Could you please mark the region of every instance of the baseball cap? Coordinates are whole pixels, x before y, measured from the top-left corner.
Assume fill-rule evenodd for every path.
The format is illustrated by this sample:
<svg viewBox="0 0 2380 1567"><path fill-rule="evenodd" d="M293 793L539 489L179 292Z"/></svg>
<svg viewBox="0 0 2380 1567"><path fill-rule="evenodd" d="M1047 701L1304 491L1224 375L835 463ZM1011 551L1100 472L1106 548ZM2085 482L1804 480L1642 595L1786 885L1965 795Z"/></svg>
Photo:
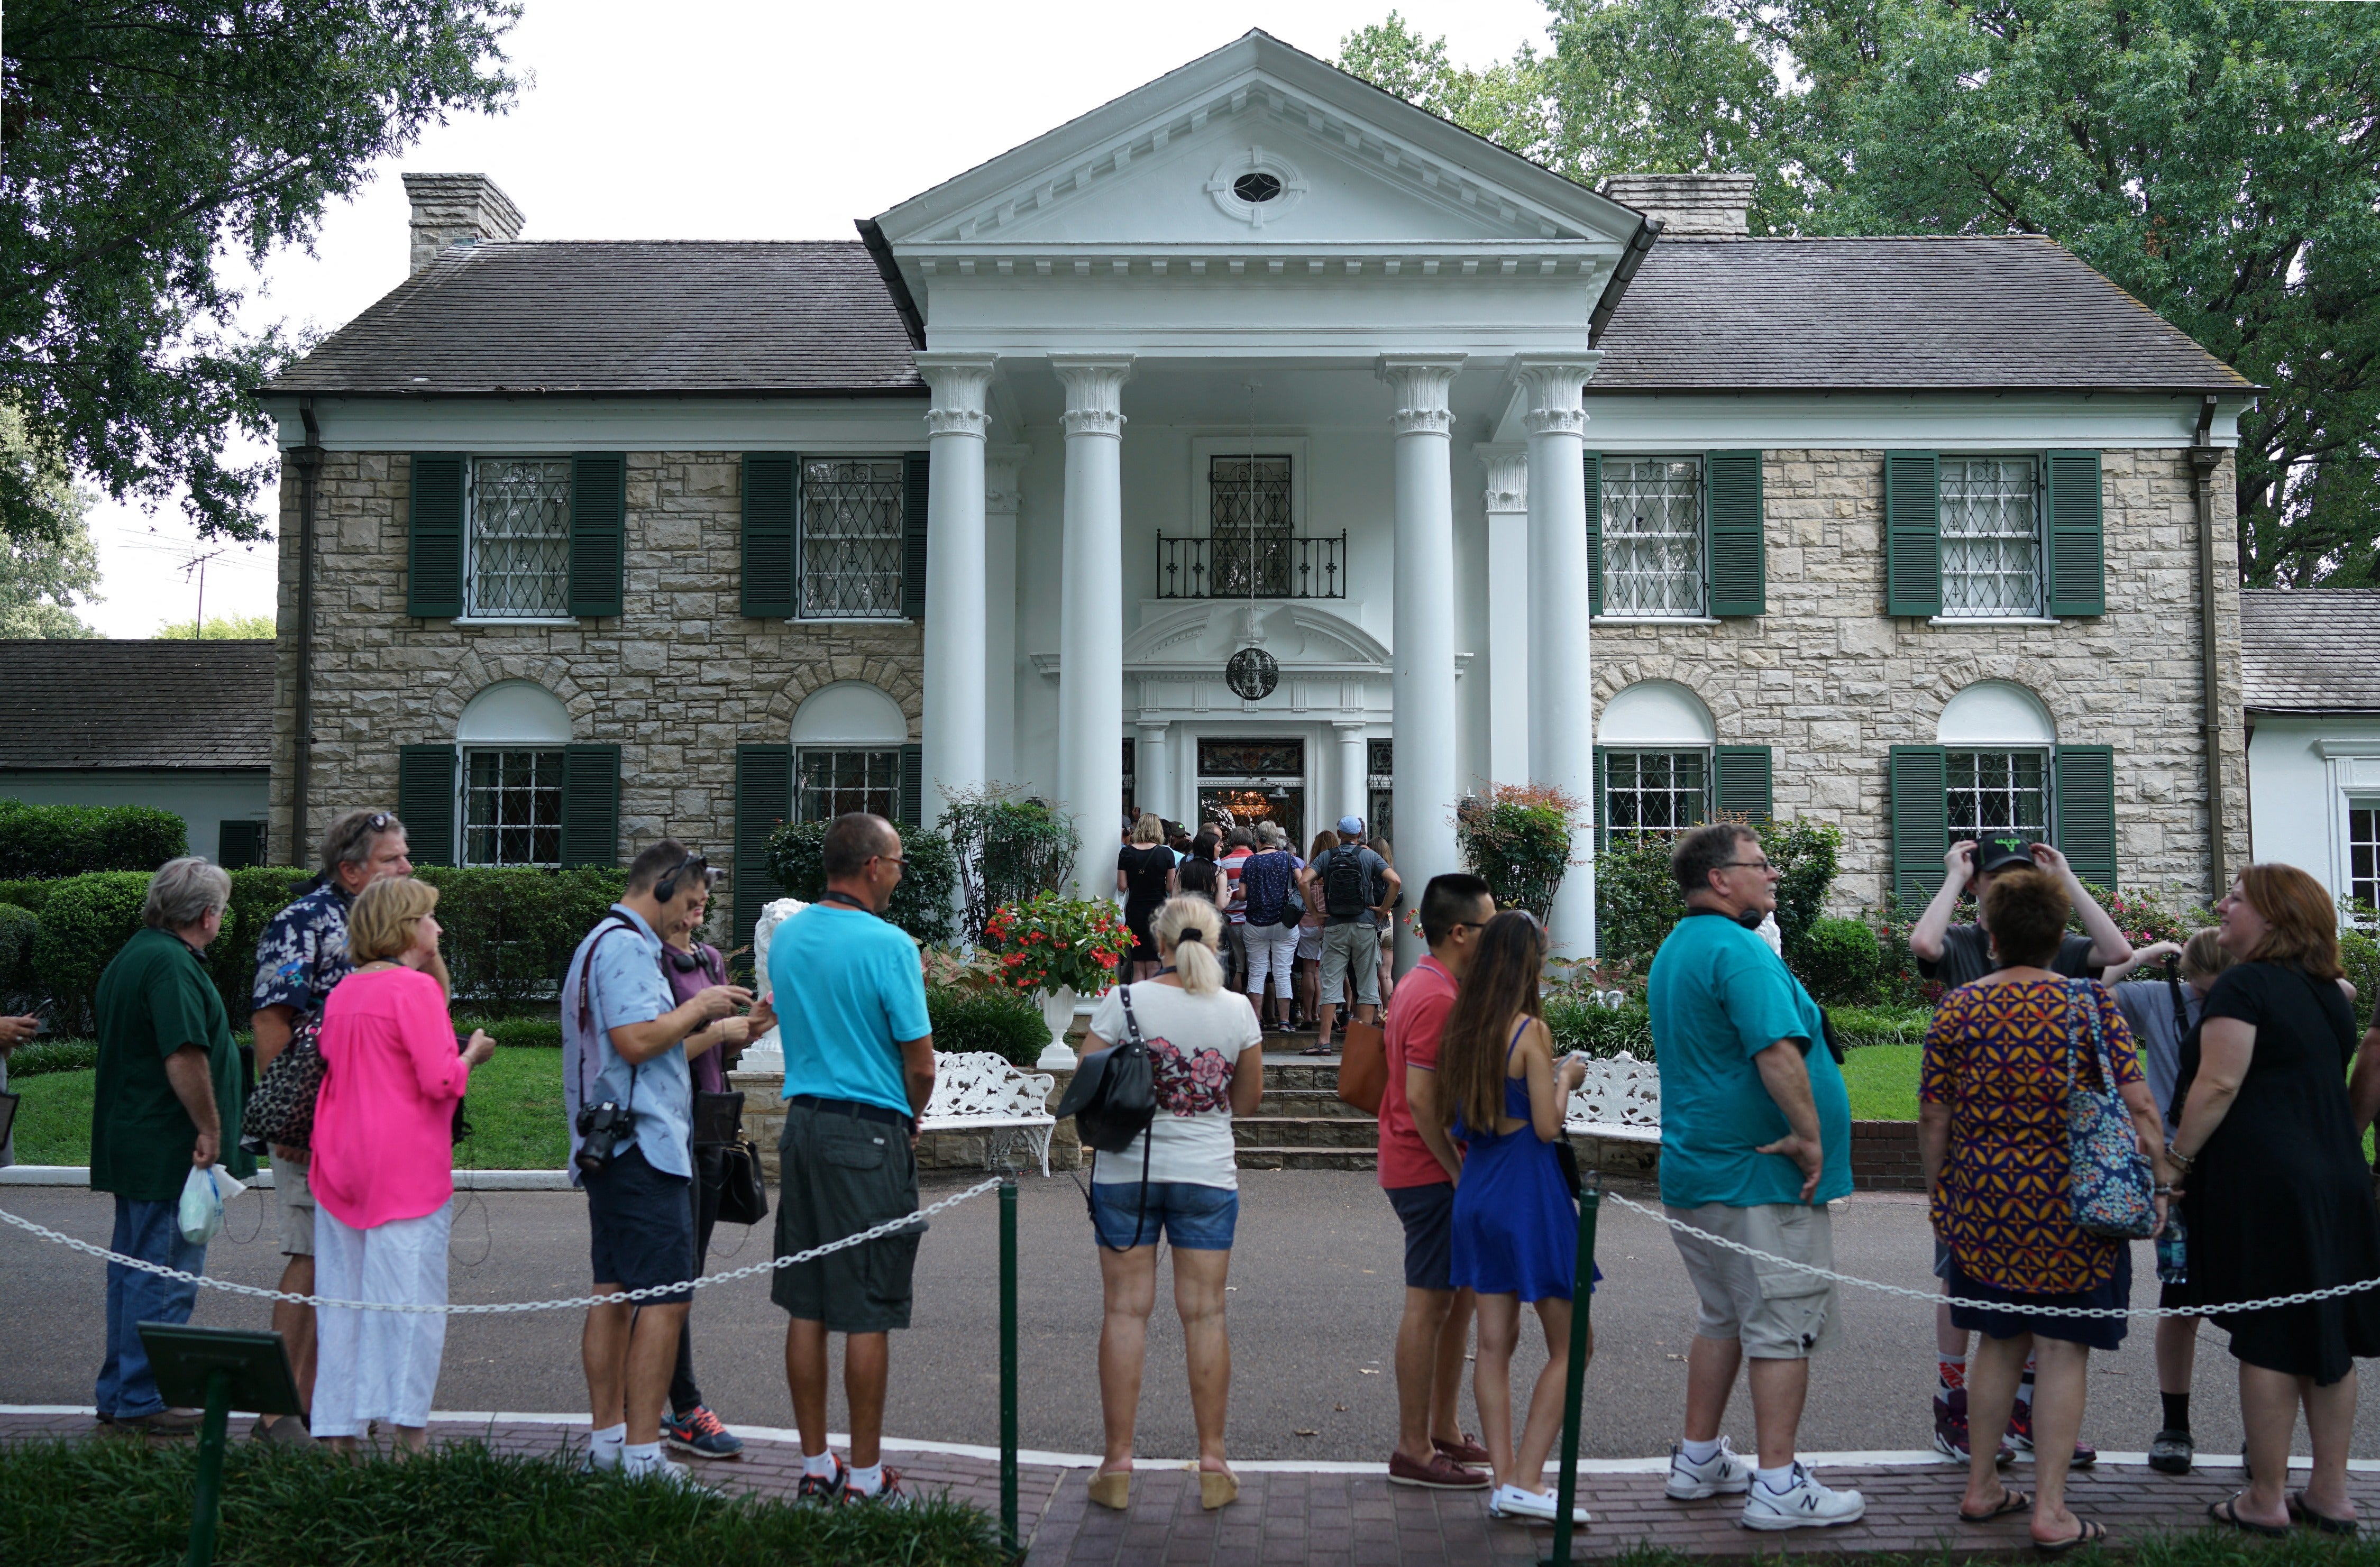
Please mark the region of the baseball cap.
<svg viewBox="0 0 2380 1567"><path fill-rule="evenodd" d="M1342 835L1362 835L1365 830L1365 824L1361 816L1349 815L1342 817L1337 825L1337 831Z"/></svg>
<svg viewBox="0 0 2380 1567"><path fill-rule="evenodd" d="M1977 844L1975 874L1985 875L2016 867L2032 868L2034 863L2027 847L2019 840L2012 838L1985 838Z"/></svg>

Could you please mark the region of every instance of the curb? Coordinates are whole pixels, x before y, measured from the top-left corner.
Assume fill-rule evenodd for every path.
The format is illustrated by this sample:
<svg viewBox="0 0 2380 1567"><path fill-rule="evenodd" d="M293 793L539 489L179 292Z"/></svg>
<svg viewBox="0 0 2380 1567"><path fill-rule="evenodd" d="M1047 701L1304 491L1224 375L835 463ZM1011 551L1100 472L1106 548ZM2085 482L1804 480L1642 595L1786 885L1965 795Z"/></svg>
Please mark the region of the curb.
<svg viewBox="0 0 2380 1567"><path fill-rule="evenodd" d="M568 1170L455 1170L453 1182L457 1190L514 1191L562 1191L571 1189ZM0 1169L0 1186L25 1186L88 1188L91 1181L88 1166L13 1165ZM253 1190L271 1189L274 1184L271 1169L262 1170L246 1184Z"/></svg>

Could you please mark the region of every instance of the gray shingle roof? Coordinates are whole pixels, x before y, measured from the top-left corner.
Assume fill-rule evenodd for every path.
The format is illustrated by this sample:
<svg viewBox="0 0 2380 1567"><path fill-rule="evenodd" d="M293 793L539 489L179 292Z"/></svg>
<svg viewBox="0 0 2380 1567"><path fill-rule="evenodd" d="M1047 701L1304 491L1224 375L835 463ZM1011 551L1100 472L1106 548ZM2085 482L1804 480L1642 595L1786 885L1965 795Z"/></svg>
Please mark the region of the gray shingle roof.
<svg viewBox="0 0 2380 1567"><path fill-rule="evenodd" d="M2240 594L2241 657L2245 708L2259 711L2380 712L2380 589L2316 589L2307 590L2248 589Z"/></svg>
<svg viewBox="0 0 2380 1567"><path fill-rule="evenodd" d="M240 640L0 640L0 770L266 769L272 761L275 643Z"/></svg>
<svg viewBox="0 0 2380 1567"><path fill-rule="evenodd" d="M268 393L444 395L547 393L922 394L907 334L873 260L859 242L484 242L451 248L267 385Z"/></svg>
<svg viewBox="0 0 2380 1567"><path fill-rule="evenodd" d="M1654 246L1597 346L1607 355L1588 390L1815 388L2247 390L2250 383L2067 249L2044 237L1894 238L1663 238Z"/></svg>

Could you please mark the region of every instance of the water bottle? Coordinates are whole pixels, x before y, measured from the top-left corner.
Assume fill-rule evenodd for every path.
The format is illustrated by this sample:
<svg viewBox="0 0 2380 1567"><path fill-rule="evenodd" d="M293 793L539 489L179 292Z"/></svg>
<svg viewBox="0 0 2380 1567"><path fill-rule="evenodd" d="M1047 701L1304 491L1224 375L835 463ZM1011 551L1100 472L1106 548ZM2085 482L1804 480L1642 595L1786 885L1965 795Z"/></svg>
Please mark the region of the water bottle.
<svg viewBox="0 0 2380 1567"><path fill-rule="evenodd" d="M2157 1276L2161 1284L2186 1282L2186 1230L2179 1203L2169 1208L2165 1226L2155 1240Z"/></svg>

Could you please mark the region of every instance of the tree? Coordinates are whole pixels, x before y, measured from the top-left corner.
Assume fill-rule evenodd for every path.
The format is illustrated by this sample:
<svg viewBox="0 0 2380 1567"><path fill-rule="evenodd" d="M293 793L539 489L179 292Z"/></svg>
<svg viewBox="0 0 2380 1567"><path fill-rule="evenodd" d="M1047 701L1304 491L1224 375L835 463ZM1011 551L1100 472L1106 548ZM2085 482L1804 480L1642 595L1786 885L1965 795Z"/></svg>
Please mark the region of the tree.
<svg viewBox="0 0 2380 1567"><path fill-rule="evenodd" d="M278 635L275 617L268 613L208 616L200 630L197 640L271 640ZM168 620L161 623L152 636L158 639L193 639L191 623Z"/></svg>
<svg viewBox="0 0 2380 1567"><path fill-rule="evenodd" d="M1938 0L1549 0L1556 47L1545 81L1567 172L1585 177L1621 168L1758 175L1754 231L1782 234L2042 233L2063 243L2267 392L2242 422L2236 479L2242 580L2252 585L2380 584L2380 6L2294 5L2277 0L1999 0L1986 7ZM1350 69L1405 68L1373 79L1425 106L1452 91L1442 46L1382 56L1365 31L1342 54ZM1540 144L1472 126L1532 156Z"/></svg>
<svg viewBox="0 0 2380 1567"><path fill-rule="evenodd" d="M78 600L96 601L100 576L98 553L86 519L95 496L74 486L68 474L31 445L15 411L0 405L0 468L15 489L41 507L47 521L42 529L0 538L0 638L83 638L100 635L75 613Z"/></svg>
<svg viewBox="0 0 2380 1567"><path fill-rule="evenodd" d="M42 458L91 477L112 496L157 504L176 492L201 535L260 536L264 526L254 504L273 465L232 466L221 455L234 436L270 434L252 394L297 346L276 329L243 336L232 323L243 292L219 269L233 257L257 267L276 249L310 243L327 204L359 188L376 162L412 144L427 126L460 110L503 112L516 89L500 42L520 14L514 0L18 0L0 41L0 390ZM61 519L17 471L0 468L0 534L61 538Z"/></svg>

